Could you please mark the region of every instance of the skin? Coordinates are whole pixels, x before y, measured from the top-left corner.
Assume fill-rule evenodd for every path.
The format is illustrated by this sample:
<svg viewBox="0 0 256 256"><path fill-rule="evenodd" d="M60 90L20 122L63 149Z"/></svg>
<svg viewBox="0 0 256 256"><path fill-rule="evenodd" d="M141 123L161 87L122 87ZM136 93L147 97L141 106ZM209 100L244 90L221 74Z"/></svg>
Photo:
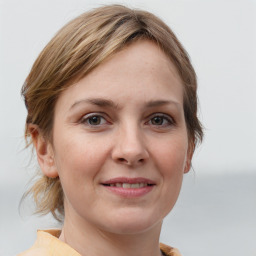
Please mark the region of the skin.
<svg viewBox="0 0 256 256"><path fill-rule="evenodd" d="M147 41L138 41L119 52L103 63L76 84L70 87L59 96L55 109L52 143L44 139L39 133L34 136L34 143L37 153L39 163L44 174L50 177L60 177L65 197L65 217L63 229L60 238L74 248L82 255L150 255L155 256L160 254L158 242L163 218L171 211L178 197L182 182L183 174L189 171L192 154L189 145L183 109L183 88L182 83L173 63L166 56L154 43ZM153 188L147 193L137 197L122 196L112 192L103 183L107 180L118 177L136 178L141 176L154 182Z"/></svg>

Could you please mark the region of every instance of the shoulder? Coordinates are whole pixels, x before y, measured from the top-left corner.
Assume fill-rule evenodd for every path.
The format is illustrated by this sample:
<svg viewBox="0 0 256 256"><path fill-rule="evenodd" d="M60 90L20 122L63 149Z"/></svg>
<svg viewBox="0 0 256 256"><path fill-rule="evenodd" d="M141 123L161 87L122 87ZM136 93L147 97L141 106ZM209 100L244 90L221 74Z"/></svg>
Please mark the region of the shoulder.
<svg viewBox="0 0 256 256"><path fill-rule="evenodd" d="M37 248L31 247L31 248L17 255L18 256L36 256L34 255L39 256L45 256L49 255L46 249L44 248Z"/></svg>
<svg viewBox="0 0 256 256"><path fill-rule="evenodd" d="M37 233L37 238L33 246L29 249L17 255L18 256L54 256L81 256L81 255L67 244L63 242L58 239L60 232L60 230L39 230Z"/></svg>
<svg viewBox="0 0 256 256"><path fill-rule="evenodd" d="M160 247L161 251L165 254L163 255L170 256L182 256L179 251L179 250L170 246L166 245L162 243L160 243Z"/></svg>
<svg viewBox="0 0 256 256"><path fill-rule="evenodd" d="M52 246L54 237L54 236L50 233L55 231L56 230L48 231L44 231L38 230L37 234L37 238L35 242L32 246L32 247L25 251L17 255L18 256L49 256L51 255L50 250Z"/></svg>

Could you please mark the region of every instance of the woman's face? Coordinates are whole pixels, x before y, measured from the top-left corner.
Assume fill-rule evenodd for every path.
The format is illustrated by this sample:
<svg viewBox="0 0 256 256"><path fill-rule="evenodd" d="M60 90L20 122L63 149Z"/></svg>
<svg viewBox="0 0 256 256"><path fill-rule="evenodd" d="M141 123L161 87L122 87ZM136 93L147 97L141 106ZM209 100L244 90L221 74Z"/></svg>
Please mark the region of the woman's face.
<svg viewBox="0 0 256 256"><path fill-rule="evenodd" d="M138 41L115 55L95 69L79 82L62 93L56 104L53 133L53 142L51 151L48 146L47 154L54 160L51 168L43 167L44 173L50 177L59 175L63 189L65 198L65 221L76 221L82 225L90 225L98 229L120 234L141 232L161 224L162 219L166 216L173 207L177 199L182 181L183 173L189 170L191 156L189 152L186 126L184 118L183 103L183 90L182 83L174 66L166 56L154 43L147 41Z"/></svg>

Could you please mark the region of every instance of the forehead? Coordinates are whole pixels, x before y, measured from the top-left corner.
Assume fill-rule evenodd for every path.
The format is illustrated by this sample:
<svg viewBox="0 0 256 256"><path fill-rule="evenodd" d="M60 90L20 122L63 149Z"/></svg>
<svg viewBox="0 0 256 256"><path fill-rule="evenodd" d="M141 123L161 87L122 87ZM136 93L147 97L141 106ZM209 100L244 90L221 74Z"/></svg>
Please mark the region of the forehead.
<svg viewBox="0 0 256 256"><path fill-rule="evenodd" d="M142 79L144 79L150 75L151 73L153 77L155 71L162 70L161 75L171 75L177 80L181 81L180 77L174 64L171 60L160 48L155 42L141 39L128 45L123 49L106 59L99 67L94 69L90 74L90 78L96 78L96 76L110 75L115 76L117 72L124 72L124 74L133 74L140 73ZM115 70L112 69L118 66L120 68Z"/></svg>
<svg viewBox="0 0 256 256"><path fill-rule="evenodd" d="M174 101L183 102L183 88L182 83L175 66L167 55L154 43L150 41L142 40L132 44L109 58L104 62L75 84L64 91L57 102L58 105L65 100L65 105L72 105L76 101L82 100L86 97L90 98L109 97L115 101L126 102L128 101L122 101L129 98L132 103L136 98L140 101L144 100L152 101L155 97L159 97L163 100L168 100L172 97Z"/></svg>

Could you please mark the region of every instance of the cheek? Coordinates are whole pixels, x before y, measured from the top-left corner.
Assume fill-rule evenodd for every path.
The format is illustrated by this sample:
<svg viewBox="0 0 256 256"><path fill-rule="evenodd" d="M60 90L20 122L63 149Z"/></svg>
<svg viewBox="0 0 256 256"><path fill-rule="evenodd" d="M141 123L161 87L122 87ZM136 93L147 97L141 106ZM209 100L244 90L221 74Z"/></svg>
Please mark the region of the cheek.
<svg viewBox="0 0 256 256"><path fill-rule="evenodd" d="M57 134L54 141L55 149L55 158L60 172L64 171L64 170L72 168L72 169L68 171L78 172L82 170L86 169L88 170L93 169L93 166L97 164L99 154L97 154L98 149L99 149L97 141L92 141L88 138L82 134L73 134L75 133L70 134L68 133L63 136L61 134Z"/></svg>
<svg viewBox="0 0 256 256"><path fill-rule="evenodd" d="M102 145L102 141L98 139L93 138L77 133L77 135L72 134L66 135L61 137L61 134L56 134L55 141L55 161L63 188L64 192L66 192L74 190L82 192L86 190L92 189L95 184L97 175L100 171L105 162L107 157L107 153L108 149L106 144ZM60 138L64 138L64 140L60 140Z"/></svg>
<svg viewBox="0 0 256 256"><path fill-rule="evenodd" d="M163 208L161 210L164 218L168 214L173 207L177 200L181 188L183 177L184 170L186 162L187 152L187 144L186 140L181 138L180 140L173 141L173 140L166 143L160 147L162 149L158 150L156 156L158 160L156 161L158 165L158 169L160 173L162 180L162 191L161 204Z"/></svg>
<svg viewBox="0 0 256 256"><path fill-rule="evenodd" d="M160 146L158 148L156 151L155 157L160 160L156 161L160 166L159 165L159 170L161 171L163 176L171 177L172 176L179 175L183 174L184 169L186 164L188 147L187 140L182 138L175 140L168 140Z"/></svg>
<svg viewBox="0 0 256 256"><path fill-rule="evenodd" d="M158 158L162 160L159 163L160 167L159 170L163 180L164 187L164 191L167 195L167 197L171 197L172 194L175 198L179 193L183 177L184 170L186 161L186 153L184 150L183 152L176 148L173 149L175 150L169 150L169 152L166 150L161 153L162 152L158 153L162 156Z"/></svg>
<svg viewBox="0 0 256 256"><path fill-rule="evenodd" d="M95 176L96 176L100 168L100 164L101 162L92 145L89 148L88 144L83 143L82 140L75 140L75 137L71 140L62 141L58 141L56 137L55 157L55 161L64 193L66 202L76 208L86 199L88 203L94 200L92 191L94 191ZM88 197L84 196L88 194Z"/></svg>

